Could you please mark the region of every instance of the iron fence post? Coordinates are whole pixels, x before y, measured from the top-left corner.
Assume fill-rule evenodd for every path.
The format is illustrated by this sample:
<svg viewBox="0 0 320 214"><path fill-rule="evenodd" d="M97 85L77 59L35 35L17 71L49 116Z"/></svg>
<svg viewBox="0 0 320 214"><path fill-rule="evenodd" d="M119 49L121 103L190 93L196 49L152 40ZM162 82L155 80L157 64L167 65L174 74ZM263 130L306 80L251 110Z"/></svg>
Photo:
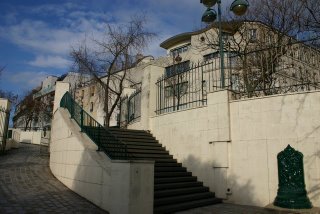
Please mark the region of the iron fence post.
<svg viewBox="0 0 320 214"><path fill-rule="evenodd" d="M71 112L71 118L74 118L74 104L70 99L71 104L70 102Z"/></svg>
<svg viewBox="0 0 320 214"><path fill-rule="evenodd" d="M102 126L98 125L98 151L101 151L101 145L100 132L100 127Z"/></svg>
<svg viewBox="0 0 320 214"><path fill-rule="evenodd" d="M220 63L220 68L221 74L220 72L221 88L224 89L225 87L225 81L224 64L224 47L222 35L222 31L221 14L221 0L218 0L218 15L219 33L219 45Z"/></svg>
<svg viewBox="0 0 320 214"><path fill-rule="evenodd" d="M84 120L83 115L83 110L81 107L80 114L80 122L81 126L80 124L81 132L83 132L83 125L84 123L83 118Z"/></svg>
<svg viewBox="0 0 320 214"><path fill-rule="evenodd" d="M127 119L126 124L130 123L129 122L130 112L130 104L129 97L127 97Z"/></svg>

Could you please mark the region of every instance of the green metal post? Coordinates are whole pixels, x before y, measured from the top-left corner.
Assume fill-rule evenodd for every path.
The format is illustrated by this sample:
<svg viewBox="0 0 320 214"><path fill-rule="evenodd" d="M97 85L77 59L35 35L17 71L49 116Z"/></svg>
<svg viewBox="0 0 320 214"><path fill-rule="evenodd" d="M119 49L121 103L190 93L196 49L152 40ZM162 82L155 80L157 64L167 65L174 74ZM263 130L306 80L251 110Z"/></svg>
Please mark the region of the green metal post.
<svg viewBox="0 0 320 214"><path fill-rule="evenodd" d="M98 126L98 151L101 151L101 144L100 133L100 129L102 128L99 124Z"/></svg>
<svg viewBox="0 0 320 214"><path fill-rule="evenodd" d="M221 82L221 88L223 89L225 86L225 81L224 64L224 55L223 44L222 31L221 14L221 0L219 0L217 1L218 5L218 14L219 32L219 44L220 62L220 66L221 72L220 76Z"/></svg>
<svg viewBox="0 0 320 214"><path fill-rule="evenodd" d="M311 209L312 205L307 195L306 187L305 186L304 173L303 154L295 149L288 145L282 152L278 153L277 157L278 163L278 178L279 182L277 194L277 197L275 198L274 205L285 208L294 209Z"/></svg>
<svg viewBox="0 0 320 214"><path fill-rule="evenodd" d="M84 119L83 114L83 110L81 107L80 114L80 122L81 126L80 129L81 127L81 132L83 132L83 128L84 120L83 122Z"/></svg>

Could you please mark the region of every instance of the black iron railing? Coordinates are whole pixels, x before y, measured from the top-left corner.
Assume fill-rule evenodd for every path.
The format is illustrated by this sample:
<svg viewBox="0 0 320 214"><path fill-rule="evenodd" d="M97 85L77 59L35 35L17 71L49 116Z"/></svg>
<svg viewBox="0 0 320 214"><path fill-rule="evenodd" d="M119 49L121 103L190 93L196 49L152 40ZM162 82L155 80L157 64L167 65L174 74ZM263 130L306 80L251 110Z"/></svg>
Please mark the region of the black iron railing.
<svg viewBox="0 0 320 214"><path fill-rule="evenodd" d="M130 97L127 96L121 99L120 106L120 127L125 127L131 122L141 117L141 90L142 89L138 90L129 96Z"/></svg>
<svg viewBox="0 0 320 214"><path fill-rule="evenodd" d="M218 90L225 89L232 91L233 99L242 99L282 94L315 90L320 90L320 76L319 61L320 57L317 51L309 47L300 44L294 45L289 44L277 47L265 48L245 52L226 52L224 60L223 78L222 78L218 51L204 56L204 61L200 63L189 66L179 66L180 64L169 66L165 74L156 82L157 90L156 114L160 114L207 105L207 94Z"/></svg>
<svg viewBox="0 0 320 214"><path fill-rule="evenodd" d="M219 61L215 58L204 62L193 64L185 70L174 72L164 74L156 83L157 88L156 113L159 114L197 107L203 106L207 104L207 93L222 89L221 88L221 83ZM230 78L230 73L232 65L227 57L225 63L225 83L227 89L233 82Z"/></svg>
<svg viewBox="0 0 320 214"><path fill-rule="evenodd" d="M127 145L115 136L85 111L83 109L80 105L76 103L69 92L66 92L62 98L60 103L60 107L66 108L69 112L71 116L80 127L82 132L86 133L89 138L98 146L98 150L104 151L108 157L112 159L116 159L120 160L129 159L127 149Z"/></svg>

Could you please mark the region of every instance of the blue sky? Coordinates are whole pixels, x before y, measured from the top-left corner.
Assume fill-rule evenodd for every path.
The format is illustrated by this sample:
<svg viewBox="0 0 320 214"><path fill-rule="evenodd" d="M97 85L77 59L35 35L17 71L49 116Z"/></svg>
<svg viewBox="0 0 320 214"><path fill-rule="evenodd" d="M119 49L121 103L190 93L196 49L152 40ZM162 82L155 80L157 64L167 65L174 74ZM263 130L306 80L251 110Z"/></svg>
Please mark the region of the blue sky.
<svg viewBox="0 0 320 214"><path fill-rule="evenodd" d="M156 32L158 36L144 53L159 56L165 54L165 51L160 48L159 44L170 36L200 28L202 25L200 20L205 8L201 5L199 0L123 0L119 1L111 0L63 0L0 0L0 65L6 66L5 70L0 79L0 89L6 90L10 90L16 93L21 94L41 84L41 82L47 75L60 75L68 71L71 65L69 54L71 47L75 47L85 38L98 38L102 36L106 22L110 22L115 24L127 22L131 16L138 13L142 13L146 14L148 20L147 27L150 30ZM223 1L226 3L231 1Z"/></svg>

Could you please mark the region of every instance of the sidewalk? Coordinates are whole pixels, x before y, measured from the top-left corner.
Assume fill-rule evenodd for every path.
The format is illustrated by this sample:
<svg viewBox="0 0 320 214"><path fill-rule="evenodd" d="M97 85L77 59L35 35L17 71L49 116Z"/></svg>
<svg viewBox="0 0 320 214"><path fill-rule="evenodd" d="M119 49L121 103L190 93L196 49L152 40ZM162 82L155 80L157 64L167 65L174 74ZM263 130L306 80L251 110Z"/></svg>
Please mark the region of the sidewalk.
<svg viewBox="0 0 320 214"><path fill-rule="evenodd" d="M97 213L107 213L88 201L67 188L53 176L48 166L49 162L48 156L39 155L40 145L20 144L20 148L8 151L8 155L0 156L0 213L12 213L16 214L31 213ZM284 209L272 210L274 207L263 208L231 204L224 203L180 212L176 214L268 214L275 213L280 214L297 213L294 211L289 211ZM316 208L310 211L306 210L299 213L320 213L319 209Z"/></svg>
<svg viewBox="0 0 320 214"><path fill-rule="evenodd" d="M40 147L36 145L20 144L20 148L8 151L7 155L0 156L0 213L12 213L16 214L25 213L107 213L85 199L70 190L61 183L52 175L48 165L49 161L48 156L42 156L39 152Z"/></svg>
<svg viewBox="0 0 320 214"><path fill-rule="evenodd" d="M271 204L264 208L251 206L240 205L224 203L225 204L220 204L189 210L175 213L178 214L320 214L320 210L317 206L311 209L295 210L286 209L278 207L276 207Z"/></svg>

